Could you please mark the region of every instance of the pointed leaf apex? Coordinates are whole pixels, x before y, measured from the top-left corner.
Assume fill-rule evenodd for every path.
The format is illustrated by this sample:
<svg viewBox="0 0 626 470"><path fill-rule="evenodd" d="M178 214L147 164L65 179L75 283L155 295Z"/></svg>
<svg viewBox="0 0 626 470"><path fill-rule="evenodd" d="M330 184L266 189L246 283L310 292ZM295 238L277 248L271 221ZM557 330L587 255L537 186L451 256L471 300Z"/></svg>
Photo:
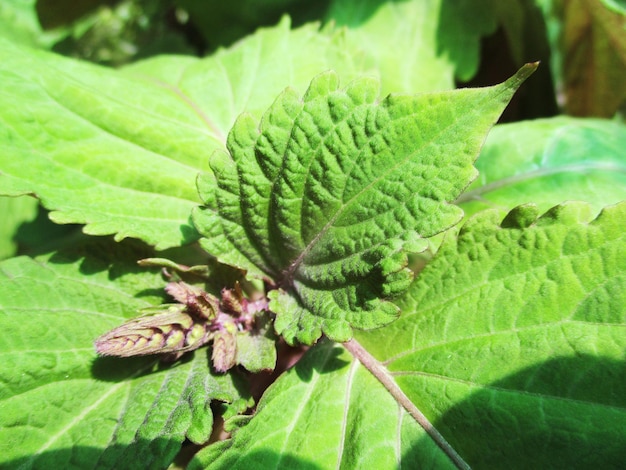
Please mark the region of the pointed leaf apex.
<svg viewBox="0 0 626 470"><path fill-rule="evenodd" d="M509 78L505 83L506 86L515 90L531 75L536 71L541 61L537 61L535 62L527 63L520 68L516 73L516 74Z"/></svg>
<svg viewBox="0 0 626 470"><path fill-rule="evenodd" d="M425 247L423 240L451 227L462 219L462 211L453 203L477 174L473 165L486 136L521 82L535 70L538 64L528 64L507 82L487 88L409 95L394 95L377 103L378 83L368 77L356 80L340 90L338 75L331 71L315 76L303 98L287 91L279 96L257 125L247 117L235 124L228 140L228 153L210 160L216 182L213 196L193 215L197 228L206 237L200 244L222 262L247 270L249 275L270 280L281 291L269 293L271 311L276 314L275 329L290 343L312 344L323 334L336 341L349 340L353 329L374 329L394 321L400 310L388 299L402 293L412 282L411 272L406 267L406 252Z"/></svg>

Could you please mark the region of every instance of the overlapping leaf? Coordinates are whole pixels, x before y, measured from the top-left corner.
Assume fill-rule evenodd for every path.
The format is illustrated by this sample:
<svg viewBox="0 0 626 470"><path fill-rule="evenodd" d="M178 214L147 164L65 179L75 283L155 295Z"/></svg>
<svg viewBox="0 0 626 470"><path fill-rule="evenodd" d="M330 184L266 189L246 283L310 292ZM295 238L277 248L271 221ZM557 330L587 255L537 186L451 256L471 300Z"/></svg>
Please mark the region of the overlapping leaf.
<svg viewBox="0 0 626 470"><path fill-rule="evenodd" d="M418 0L380 2L367 0L358 1L346 0L333 0L325 17L334 23L348 27L347 42L353 46L365 50L365 61L380 75L382 92L415 92L451 89L455 80L468 81L476 74L480 60L480 37L491 34L496 28L496 18L492 2L483 0L452 2L441 0L425 2Z"/></svg>
<svg viewBox="0 0 626 470"><path fill-rule="evenodd" d="M467 222L457 239L451 236L399 303L404 311L400 319L385 328L356 334L361 347L371 356L366 365L376 376L390 379L391 394L340 347L322 343L311 349L310 355L271 386L251 421L235 432L232 440L211 446L197 456L191 468L249 468L253 461L270 468L362 468L376 461L376 468L448 468L450 463L407 413L405 408L421 410L471 468L592 468L620 468L626 457L626 395L622 393L626 377L623 360L626 347L626 203L608 207L592 222L588 205L572 203L558 206L538 219L535 207L523 205L503 218L495 211L482 212Z"/></svg>
<svg viewBox="0 0 626 470"><path fill-rule="evenodd" d="M92 342L98 335L136 313L136 309L160 302L161 281L159 274L130 267L125 261L142 255L137 251L128 251L111 243L102 243L84 257L56 255L38 260L22 257L0 263L0 326L3 332L0 338L0 457L1 468L165 468L170 464L185 438L199 443L207 440L212 430L212 415L209 405L212 400L242 400L231 375L216 376L211 371L206 353L196 352L194 357L173 366L163 367L154 358L130 360L96 358Z"/></svg>
<svg viewBox="0 0 626 470"><path fill-rule="evenodd" d="M480 176L457 201L468 215L488 207L497 207L507 211L520 204L535 203L542 211L566 200L582 200L590 203L596 212L607 205L626 199L626 126L617 122L597 119L585 119L566 117L558 117L495 126L490 133L476 163Z"/></svg>
<svg viewBox="0 0 626 470"><path fill-rule="evenodd" d="M365 368L340 346L327 342L318 344L292 369L284 375L268 390L259 404L256 414L245 427L236 431L234 438L208 447L194 458L188 470L210 469L289 468L307 469L344 468L374 468L383 470L406 468L454 468L448 459L404 409L388 393ZM421 444L419 450L414 447L417 443Z"/></svg>
<svg viewBox="0 0 626 470"><path fill-rule="evenodd" d="M529 65L508 81L495 87L422 95L391 95L377 104L378 84L369 78L355 81L340 91L336 73L324 73L313 80L303 100L288 88L267 111L260 125L248 114L239 118L228 137L229 154L217 153L210 160L212 172L201 177L198 187L206 206L193 214L196 226L203 235L202 246L221 261L247 270L252 276L271 278L279 288L270 293L272 311L278 314L274 327L290 342L312 343L323 333L341 342L351 337L351 327L367 329L387 324L397 316L398 308L386 300L406 288L412 279L406 264L406 252L424 249L424 238L443 231L460 220L461 210L450 204L476 175L472 165L485 135L521 82L535 68Z"/></svg>
<svg viewBox="0 0 626 470"><path fill-rule="evenodd" d="M289 84L304 89L312 76L332 67L344 71L348 77L353 63L337 35L321 35L313 25L292 32L288 21L283 21L278 27L261 31L236 47L205 59L163 57L138 64L121 72L19 47L3 40L0 49L0 167L0 187L3 195L34 193L51 212L56 223L86 223L85 232L92 234L116 234L118 239L129 236L139 238L161 249L194 241L198 235L188 221L192 207L198 203L195 181L198 171L204 169L211 153L224 145L225 137L236 117L245 109L252 113L266 109L278 93ZM277 64L272 58L277 54L282 58Z"/></svg>
<svg viewBox="0 0 626 470"><path fill-rule="evenodd" d="M56 42L65 36L64 32L59 31L44 31L38 19L36 6L37 0L6 0L0 3L0 36L21 44L44 47L49 48Z"/></svg>

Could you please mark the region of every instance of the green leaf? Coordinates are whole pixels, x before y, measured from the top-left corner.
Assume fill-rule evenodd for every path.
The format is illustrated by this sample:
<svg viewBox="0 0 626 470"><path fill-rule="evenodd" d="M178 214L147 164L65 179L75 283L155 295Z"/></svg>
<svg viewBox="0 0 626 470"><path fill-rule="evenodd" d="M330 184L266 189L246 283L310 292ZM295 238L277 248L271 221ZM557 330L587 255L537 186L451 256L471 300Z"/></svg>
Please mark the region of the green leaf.
<svg viewBox="0 0 626 470"><path fill-rule="evenodd" d="M2 217L0 225L0 259L8 258L15 255L17 248L16 234L21 224L32 220L36 217L37 211L38 203L35 199L28 197L11 198L5 197L0 197L0 213Z"/></svg>
<svg viewBox="0 0 626 470"><path fill-rule="evenodd" d="M0 409L0 466L4 468L167 468L186 437L197 444L207 441L212 429L212 415L209 405L212 400L239 401L239 409L247 403L236 389L236 377L232 375L216 375L211 372L206 352L197 351L193 357L171 366L160 365L154 358L124 360L96 357L92 342L98 335L117 325L127 317L136 316L136 310L162 301L152 292L162 292L160 275L135 267L127 261L148 254L110 243L98 243L79 255L55 255L34 260L26 257L15 258L0 263L0 327L5 333L0 338Z"/></svg>
<svg viewBox="0 0 626 470"><path fill-rule="evenodd" d="M537 208L522 205L503 218L495 211L482 211L467 222L456 239L452 234L401 301L402 317L391 325L369 332L359 332L345 347L360 359L351 359L342 346L321 342L294 368L279 378L263 397L253 418L227 441L210 446L196 455L190 469L251 468L256 461L264 468L448 468L452 464L415 422L419 409L465 461L474 468L592 468L621 468L626 447L626 395L622 393L626 377L623 359L626 348L626 203L608 207L594 220L590 221L591 208L585 204L573 203L558 206L537 219Z"/></svg>
<svg viewBox="0 0 626 470"><path fill-rule="evenodd" d="M196 454L188 470L210 469L289 468L307 469L334 468L370 468L374 469L409 468L454 468L446 457L411 417L358 361L353 361L350 355L340 346L324 341L314 347L297 365L282 376L265 393L259 404L255 415L249 423L235 432L233 439L212 445ZM415 453L411 446L417 442L423 443L420 453Z"/></svg>
<svg viewBox="0 0 626 470"><path fill-rule="evenodd" d="M329 69L335 70L343 76L351 79L362 70L359 60L354 58L342 35L338 33L321 34L317 24L311 24L292 30L289 18L285 17L274 27L261 29L228 49L221 49L211 56L201 60L185 57L158 56L126 67L121 71L126 77L151 79L186 101L188 106L201 116L212 134L223 144L237 117L244 111L259 119L285 87L289 86L301 92L305 91L312 77ZM189 158L200 159L203 168L216 147L212 145L201 152L190 153Z"/></svg>
<svg viewBox="0 0 626 470"><path fill-rule="evenodd" d="M60 30L56 31L44 31L41 26L37 15L36 6L37 0L3 0L0 4L0 36L20 44L36 47L37 46L48 48L68 33Z"/></svg>
<svg viewBox="0 0 626 470"><path fill-rule="evenodd" d="M92 234L116 234L118 239L128 236L139 237L162 248L193 240L195 231L187 225L188 214L198 198L192 191L192 183L199 168L197 155L204 150L218 145L203 121L183 99L161 86L141 80L129 80L114 71L62 58L51 54L19 48L7 42L2 42L0 75L3 86L0 96L0 118L5 124L0 144L2 173L0 177L3 194L35 193L47 209L52 209L51 218L58 223L86 223L85 232Z"/></svg>
<svg viewBox="0 0 626 470"><path fill-rule="evenodd" d="M253 113L266 109L279 91L289 84L304 89L312 76L332 66L349 74L353 61L343 49L340 36L318 35L315 27L308 26L292 32L286 20L277 27L262 31L231 49L202 60L162 57L119 71L94 66L47 53L22 48L0 39L0 120L3 124L0 136L0 186L4 195L36 194L57 223L86 223L85 232L93 235L116 234L116 238L137 237L161 249L194 241L198 235L188 221L191 208L198 203L195 181L198 171L205 170L209 156L217 149L223 148L225 137L236 117L245 109ZM279 64L269 58L277 54L282 58Z"/></svg>
<svg viewBox="0 0 626 470"><path fill-rule="evenodd" d="M408 397L425 413L469 464L490 469L504 462L513 468L577 468L595 466L617 468L623 460L626 437L623 425L626 415L626 399L621 391L626 377L622 359L626 345L626 240L623 228L626 223L626 203L608 207L590 223L591 208L578 202L555 207L537 220L537 210L531 206L520 206L501 221L494 211L479 213L464 226L457 240L447 239L434 261L428 265L400 303L403 313L400 319L382 331L359 335L359 341L389 372Z"/></svg>
<svg viewBox="0 0 626 470"><path fill-rule="evenodd" d="M582 200L591 204L593 209L598 211L603 207L626 199L626 157L623 150L626 146L626 126L613 121L559 117L494 126L476 163L480 176L457 201L467 214L489 207L495 207L508 210L519 204L534 202L543 211L565 200Z"/></svg>
<svg viewBox="0 0 626 470"><path fill-rule="evenodd" d="M241 332L236 335L236 354L235 363L242 366L247 370L254 373L264 371L273 371L276 366L277 358L276 343L277 339L274 333L271 322L265 316L257 319L257 327L252 333L248 332Z"/></svg>
<svg viewBox="0 0 626 470"><path fill-rule="evenodd" d="M339 26L347 26L346 40L353 47L364 51L365 63L380 77L382 92L417 92L443 90L453 88L455 77L462 81L469 81L475 74L479 66L480 38L495 31L496 23L491 1L479 0L448 2L444 0L424 2L419 0L381 2L377 0L333 0L326 17Z"/></svg>
<svg viewBox="0 0 626 470"><path fill-rule="evenodd" d="M413 275L407 268L407 251L421 251L428 245L421 237L430 237L458 223L463 213L451 203L476 175L472 165L485 135L519 85L535 69L531 64L503 84L489 88L416 95L390 95L378 104L378 84L372 79L360 79L339 90L337 75L331 72L315 77L303 99L288 88L267 111L260 124L248 114L240 116L228 137L229 154L218 152L209 161L214 173L202 175L197 186L206 206L194 212L194 223L203 236L202 246L222 262L247 270L251 276L271 278L280 288L269 293L271 309L278 315L274 327L289 342L313 343L322 333L339 342L351 338L351 327L366 329L379 327L395 319L399 309L387 299L405 290Z"/></svg>

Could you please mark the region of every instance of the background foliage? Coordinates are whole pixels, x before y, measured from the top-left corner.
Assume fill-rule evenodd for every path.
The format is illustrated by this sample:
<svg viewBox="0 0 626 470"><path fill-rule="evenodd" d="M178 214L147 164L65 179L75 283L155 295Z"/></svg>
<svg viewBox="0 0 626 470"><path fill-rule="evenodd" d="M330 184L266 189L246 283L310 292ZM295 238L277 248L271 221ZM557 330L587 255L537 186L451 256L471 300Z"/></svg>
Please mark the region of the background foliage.
<svg viewBox="0 0 626 470"><path fill-rule="evenodd" d="M271 1L3 0L0 9L0 275L0 468L177 468L267 468L447 468L453 464L414 418L421 410L466 462L477 468L512 467L620 468L626 459L626 365L626 245L625 241L626 147L626 4L617 0L324 1L276 0ZM360 76L379 81L380 94L442 92L457 87L494 85L512 76L524 62L542 60L539 70L524 84L489 135L476 162L478 177L454 202L465 212L465 224L429 240L430 250L410 258L418 278L397 302L402 317L384 328L355 334L371 362L358 361L344 346L323 339L281 376L294 349L279 343L279 372L253 375L242 369L216 375L204 348L171 365L149 358L121 360L95 357L93 339L143 309L166 301L160 271L136 266L137 259L159 256L187 264L209 264L207 286L214 294L236 277L198 248L200 234L190 215L207 198L203 188L214 151L225 151L229 132L243 111L256 123L287 86L301 97L315 76L332 68L343 87ZM456 125L473 105L450 106ZM224 440L223 420L233 439Z"/></svg>

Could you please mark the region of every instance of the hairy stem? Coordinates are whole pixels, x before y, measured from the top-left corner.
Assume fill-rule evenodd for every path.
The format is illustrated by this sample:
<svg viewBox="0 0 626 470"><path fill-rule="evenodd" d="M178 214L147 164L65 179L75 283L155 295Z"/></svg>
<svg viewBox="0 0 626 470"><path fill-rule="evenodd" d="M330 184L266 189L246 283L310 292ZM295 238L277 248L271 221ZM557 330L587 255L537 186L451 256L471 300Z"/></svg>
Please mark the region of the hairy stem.
<svg viewBox="0 0 626 470"><path fill-rule="evenodd" d="M373 374L390 393L407 411L418 423L451 460L459 469L464 470L470 469L470 467L437 430L423 414L411 401L395 382L384 366L367 351L353 338L342 345Z"/></svg>

